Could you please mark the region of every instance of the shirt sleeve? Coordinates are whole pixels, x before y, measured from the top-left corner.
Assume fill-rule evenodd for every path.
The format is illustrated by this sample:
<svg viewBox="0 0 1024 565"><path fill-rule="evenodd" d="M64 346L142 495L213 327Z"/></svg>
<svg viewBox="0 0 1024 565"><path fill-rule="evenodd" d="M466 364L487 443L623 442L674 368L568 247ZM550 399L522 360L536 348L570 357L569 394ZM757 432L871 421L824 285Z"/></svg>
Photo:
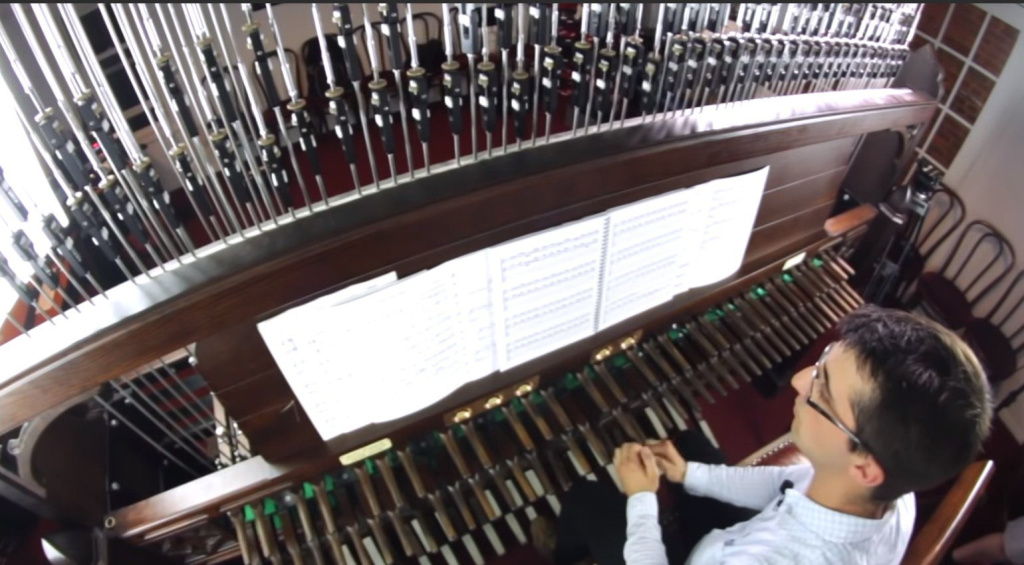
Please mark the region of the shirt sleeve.
<svg viewBox="0 0 1024 565"><path fill-rule="evenodd" d="M668 565L667 552L662 541L661 530L658 520L658 503L655 493L647 492L641 492L628 497L626 508L627 517L626 540L623 550L623 555L626 565Z"/></svg>
<svg viewBox="0 0 1024 565"><path fill-rule="evenodd" d="M1008 522L1004 532L1004 549L1009 560L1015 565L1019 565L1024 564L1024 517L1021 517Z"/></svg>
<svg viewBox="0 0 1024 565"><path fill-rule="evenodd" d="M813 472L810 465L737 467L688 462L683 486L687 492L693 495L713 498L733 505L756 510L762 510L780 494L780 486L788 479L797 489L805 486Z"/></svg>

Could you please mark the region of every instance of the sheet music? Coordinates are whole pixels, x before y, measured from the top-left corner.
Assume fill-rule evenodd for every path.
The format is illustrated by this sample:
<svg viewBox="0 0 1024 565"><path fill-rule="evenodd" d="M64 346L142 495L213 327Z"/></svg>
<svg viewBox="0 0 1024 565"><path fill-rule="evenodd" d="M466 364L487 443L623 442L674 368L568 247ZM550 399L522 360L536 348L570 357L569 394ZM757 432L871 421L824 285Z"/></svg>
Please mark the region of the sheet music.
<svg viewBox="0 0 1024 565"><path fill-rule="evenodd" d="M461 351L461 369L452 390L465 383L488 375L498 370L495 355L495 328L492 312L492 299L487 250L483 250L448 262L437 268L450 293L448 308L457 308L458 316L456 323Z"/></svg>
<svg viewBox="0 0 1024 565"><path fill-rule="evenodd" d="M598 302L600 273L606 217L602 215L541 232L491 248L488 252L492 286L492 298L498 347L497 358L499 369L505 370L588 336L594 332Z"/></svg>
<svg viewBox="0 0 1024 565"><path fill-rule="evenodd" d="M466 256L391 284L383 279L364 289L347 289L294 309L257 326L281 370L320 435L326 440L372 423L391 420L418 411L440 400L464 384L495 371L493 325L490 314L490 294L486 252Z"/></svg>
<svg viewBox="0 0 1024 565"><path fill-rule="evenodd" d="M691 189L703 192L703 229L700 235L700 244L689 270L689 286L694 287L702 286L719 281L729 276L741 266L768 175L768 167L739 176L712 181Z"/></svg>
<svg viewBox="0 0 1024 565"><path fill-rule="evenodd" d="M690 190L681 190L627 205L608 212L607 241L598 329L602 329L671 299L677 291L681 263L688 262L689 250L680 244L693 222L688 213L692 199Z"/></svg>
<svg viewBox="0 0 1024 565"><path fill-rule="evenodd" d="M707 201L707 192L694 187L680 191L687 207L683 213L684 218L681 228L679 252L677 259L677 269L674 284L674 294L680 294L692 288L692 270L696 268L699 257L700 243L705 228Z"/></svg>
<svg viewBox="0 0 1024 565"><path fill-rule="evenodd" d="M267 346L297 398L321 436L327 439L352 428L354 416L345 405L349 395L357 391L339 390L346 383L357 382L349 365L338 363L335 354L335 340L353 339L341 334L353 329L335 321L332 304L342 305L362 296L371 295L378 290L396 282L398 276L393 272L376 279L346 288L259 323L257 327Z"/></svg>
<svg viewBox="0 0 1024 565"><path fill-rule="evenodd" d="M359 395L352 395L350 409L354 415L349 431L372 422L387 421L409 414L436 402L454 390L453 384L462 380L462 352L459 347L459 311L450 304L450 285L443 271L430 270L402 280L369 296L340 305L330 315L340 322L334 326L340 330L332 339L336 361L352 371L353 381L339 383L339 391L359 390Z"/></svg>
<svg viewBox="0 0 1024 565"><path fill-rule="evenodd" d="M473 253L397 281L395 272L333 293L259 323L258 328L279 367L319 434L326 440L372 423L395 419L426 408L471 381L536 358L657 305L692 286L706 285L727 277L741 265L767 177L766 169L661 195Z"/></svg>

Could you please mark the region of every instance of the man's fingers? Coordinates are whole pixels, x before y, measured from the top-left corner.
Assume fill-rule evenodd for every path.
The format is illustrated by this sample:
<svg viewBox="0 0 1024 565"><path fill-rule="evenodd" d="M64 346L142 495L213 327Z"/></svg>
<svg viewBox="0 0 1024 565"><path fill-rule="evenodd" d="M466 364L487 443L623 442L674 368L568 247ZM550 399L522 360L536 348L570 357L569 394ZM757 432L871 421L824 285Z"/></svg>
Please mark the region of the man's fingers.
<svg viewBox="0 0 1024 565"><path fill-rule="evenodd" d="M673 455L674 451L670 446L671 444L666 441L658 444L648 446L651 451L657 455L668 458Z"/></svg>
<svg viewBox="0 0 1024 565"><path fill-rule="evenodd" d="M663 440L660 444L648 446L652 452L659 456L663 457L669 460L675 460L677 461L683 458L675 447L669 440Z"/></svg>
<svg viewBox="0 0 1024 565"><path fill-rule="evenodd" d="M649 475L651 473L657 473L657 465L655 456L650 449L645 448L640 451L640 459Z"/></svg>

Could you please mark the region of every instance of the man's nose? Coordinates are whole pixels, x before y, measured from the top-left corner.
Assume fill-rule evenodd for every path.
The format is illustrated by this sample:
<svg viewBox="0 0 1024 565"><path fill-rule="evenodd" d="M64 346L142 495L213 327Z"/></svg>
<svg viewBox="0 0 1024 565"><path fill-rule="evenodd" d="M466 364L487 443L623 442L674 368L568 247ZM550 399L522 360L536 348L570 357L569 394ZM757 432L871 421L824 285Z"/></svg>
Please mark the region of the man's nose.
<svg viewBox="0 0 1024 565"><path fill-rule="evenodd" d="M813 367L808 367L796 373L791 380L792 387L796 390L799 395L803 396L808 394L810 385L812 370L813 372Z"/></svg>

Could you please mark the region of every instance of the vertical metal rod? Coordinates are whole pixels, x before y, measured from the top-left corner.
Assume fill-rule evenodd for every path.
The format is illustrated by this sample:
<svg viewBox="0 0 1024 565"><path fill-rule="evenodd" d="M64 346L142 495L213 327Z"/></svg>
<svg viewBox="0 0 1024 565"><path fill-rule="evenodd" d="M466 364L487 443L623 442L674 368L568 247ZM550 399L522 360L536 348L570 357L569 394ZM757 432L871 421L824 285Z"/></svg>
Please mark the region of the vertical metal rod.
<svg viewBox="0 0 1024 565"><path fill-rule="evenodd" d="M534 96L532 113L531 146L536 146L538 135L538 126L539 96L541 80L540 78L541 60L541 44L534 44L534 89L533 96Z"/></svg>
<svg viewBox="0 0 1024 565"><path fill-rule="evenodd" d="M363 13L365 36L365 45L370 61L373 79L369 85L372 93L375 86L379 85L382 89L385 83L380 78L381 66L378 59L378 55L368 11L365 3L361 5ZM397 186L398 178L393 147L388 147L389 136L393 134L389 116L387 121L382 120L377 122L385 147L385 151L391 174L392 186ZM387 93L380 92L378 96L387 96ZM371 95L371 104L374 99ZM383 115L378 114L378 119ZM390 111L386 109L382 111Z"/></svg>
<svg viewBox="0 0 1024 565"><path fill-rule="evenodd" d="M474 163L478 160L477 125L476 106L477 108L476 91L476 82L475 53L468 52L464 54L467 56L469 71L469 84L471 143L473 159ZM472 4L462 3L460 6L460 19L466 20L459 23L470 28L470 33L473 32L471 24L472 10ZM468 5L469 7L468 13L464 13Z"/></svg>
<svg viewBox="0 0 1024 565"><path fill-rule="evenodd" d="M409 103L413 108L414 115L420 123L420 138L424 160L424 167L426 174L430 175L429 130L429 84L425 76L425 71L420 66L412 3L406 3L406 17L408 32L408 43L411 61L411 67L409 71L410 83L410 93L414 94L414 99ZM426 92L418 92L413 93L412 89L414 84L419 88L427 88ZM419 112L418 116L415 112Z"/></svg>
<svg viewBox="0 0 1024 565"><path fill-rule="evenodd" d="M213 147L213 136L222 127L229 144L235 148L235 154L238 155L240 151L228 124L215 112L214 107L224 115L222 101L216 96L209 93L202 83L199 73L196 69L197 64L192 58L192 50L185 47L190 44L186 37L183 26L175 10L168 6L163 7L168 11L166 19L160 5L156 3L153 7L159 18L166 34L170 34L167 24L167 18L169 18L179 41L181 52L178 58L187 62L192 78L192 84L186 88L191 94L191 88L195 89L194 99L199 101L198 107L206 127L202 130L209 144ZM248 227L246 223L245 210L229 180L225 177L225 192L230 198L230 204L224 196L225 206L237 228L237 232L244 238L244 229ZM250 217L259 230L260 221L250 204L248 208ZM209 71L205 65L199 63L205 79L214 87ZM198 54L202 42L194 39L191 43ZM210 178L217 178L217 174L211 162L209 168ZM254 193L250 181L246 177L245 181L250 193ZM234 213L235 208L241 218L241 223ZM227 172L221 165L221 173L227 176ZM172 48L177 44L173 41L169 41ZM212 97L213 105L209 104ZM189 81L183 81L187 86Z"/></svg>
<svg viewBox="0 0 1024 565"><path fill-rule="evenodd" d="M27 329L12 316L8 313L4 313L8 322L12 324L21 334L26 336L31 337Z"/></svg>
<svg viewBox="0 0 1024 565"><path fill-rule="evenodd" d="M175 143L166 115L163 114L162 105L152 86L148 75L143 67L144 52L139 45L130 27L122 24L121 29L127 41L129 49L133 54L134 65L147 95L153 106L153 111L145 104L141 104L150 124L152 125L158 141L165 153L170 153L171 147ZM122 46L119 42L114 42L114 46L124 66L130 82L137 94L143 92L135 76L131 71L128 64L129 59L126 55ZM184 189L187 197L205 231L211 240L217 239L211 230L209 222L200 209L189 190ZM115 28L107 12L107 7L99 4L98 9L111 37L116 37ZM185 187L187 181L175 167L180 182Z"/></svg>
<svg viewBox="0 0 1024 565"><path fill-rule="evenodd" d="M449 3L442 3L443 30L444 46L446 57L446 61L445 65L453 69L450 74L454 74L458 67L457 63L453 61L453 36L454 30L451 21ZM450 111L450 122L452 126L454 157L457 166L461 165L460 148L461 116L461 100L453 99L448 102L454 107ZM456 119L460 125L458 130L455 129ZM453 83L449 88L454 90L458 90ZM453 82L459 78L454 76ZM459 112L457 115L453 112Z"/></svg>
<svg viewBox="0 0 1024 565"><path fill-rule="evenodd" d="M502 116L501 114L502 126L501 132L502 140L502 153L507 155L508 145L508 135L507 131L508 123L508 96L509 64L509 56L508 49L501 49L502 67L502 73L501 100Z"/></svg>
<svg viewBox="0 0 1024 565"><path fill-rule="evenodd" d="M93 93L80 73L72 55L64 42L55 20L47 5L33 4L31 7L45 39L52 52L56 55L55 59L75 99L80 112L83 104L89 104L86 97L93 100L97 108L97 112L102 112L102 94ZM136 183L133 172L127 167L111 166L111 170L123 189L128 200L135 209L137 219L141 225L142 234L148 231L154 238L160 253L156 252L148 243L143 243L161 270L166 270L164 264L164 255L170 260L176 256L171 250L165 235L153 218L149 207ZM115 155L120 155L120 149L113 138L104 136L96 137L97 131L90 129L109 159L113 160ZM103 167L89 143L83 146L97 173L102 175ZM72 122L68 119L73 129L78 127L78 122ZM109 121L110 112L107 108L106 115ZM81 134L86 137L84 127ZM111 185L112 191L117 189ZM105 121L104 126L111 122Z"/></svg>
<svg viewBox="0 0 1024 565"><path fill-rule="evenodd" d="M154 128L157 133L163 133L163 137L157 136L163 150L170 155L177 143L166 112L153 84L153 80L144 61L148 59L145 55L146 49L141 43L148 43L148 39L156 37L156 30L150 27L148 33L142 33L138 15L134 13L136 26L140 31L141 44L116 10L115 15L126 38L138 76L153 106L152 112L147 105L143 104L143 108L151 124L157 124L161 127ZM188 179L175 167L176 171L188 198L211 240L220 239L227 245L226 236L222 233L218 225L216 213L208 218L201 211L188 186ZM107 11L107 7L100 5L98 9L112 37L116 35L114 26ZM128 59L119 43L114 44L126 68ZM129 72L128 76L136 92L140 91L134 75ZM157 58L162 55L158 46L154 45L149 47ZM164 87L163 91L168 101L172 99L163 81L157 81ZM217 198L213 198L217 212L222 214ZM174 119L181 120L181 116L176 115ZM189 110L181 108L182 113ZM226 220L221 219L226 227ZM218 232L215 237L213 231ZM202 190L203 186L196 189Z"/></svg>
<svg viewBox="0 0 1024 565"><path fill-rule="evenodd" d="M206 467L212 470L212 466L203 452L203 446L196 441L188 432L180 427L169 414L163 411L129 379L124 379L124 384L128 385L128 390L119 386L116 381L110 381L111 386L123 397L136 405L140 413L152 423L169 438L173 440L183 449ZM151 411L157 415L161 416L174 431L173 432L160 422ZM132 400L132 391L136 400ZM160 398L161 402L166 401Z"/></svg>
<svg viewBox="0 0 1024 565"><path fill-rule="evenodd" d="M591 115L593 104L596 76L597 64L599 55L598 52L600 48L600 39L595 35L589 40L592 45L591 49L592 53L591 67L591 71L589 79L589 91L586 108L584 116L583 133L585 135L589 133L589 122ZM585 38L586 31L582 32Z"/></svg>
<svg viewBox="0 0 1024 565"><path fill-rule="evenodd" d="M486 4L481 4L481 19L480 24L481 46L481 67L486 63L490 63L490 56L488 43L487 24L486 12L487 8ZM492 157L493 137L492 132L487 128L485 119L486 149L488 158ZM482 96L488 100L488 104L492 104L487 88L484 88ZM472 77L475 84L477 78L478 77ZM481 111L488 111L485 108Z"/></svg>
<svg viewBox="0 0 1024 565"><path fill-rule="evenodd" d="M330 100L336 100L339 123L335 132L342 138L353 182L353 187L357 194L362 195L362 186L359 178L355 161L354 149L348 141L351 135L351 130L347 118L347 109L340 97L344 92L337 87L333 67L333 62L327 44L322 22L317 3L311 3L314 24L321 53L323 66L328 84L328 90L324 93ZM340 115L344 112L345 116ZM343 132L342 128L346 128Z"/></svg>
<svg viewBox="0 0 1024 565"><path fill-rule="evenodd" d="M278 55L281 72L286 88L293 103L299 100L299 93L291 73L291 66L282 42L279 28L273 12L273 3L266 3L265 7L267 12L268 22L275 39L275 48ZM312 201L310 197L298 162L295 156L293 145L286 134L286 126L282 125L282 142L287 146L289 154L299 185L307 204L307 210L312 212ZM326 207L327 198L326 189L321 173L314 173ZM212 11L212 6L207 8ZM315 147L311 149L315 151Z"/></svg>
<svg viewBox="0 0 1024 565"><path fill-rule="evenodd" d="M619 60L616 71L616 78L614 88L612 95L612 103L609 112L609 117L608 129L611 130L614 121L616 105L620 97L620 93L622 73L622 66L625 60L625 49L627 37L624 33L620 40L619 50L618 54ZM613 8L609 15L609 28L613 28L613 20L616 9ZM623 100L624 106L629 101ZM598 124L598 130L600 133L600 124ZM611 43L612 39L608 42Z"/></svg>
<svg viewBox="0 0 1024 565"><path fill-rule="evenodd" d="M97 395L92 398L103 407L108 413L113 415L120 422L127 426L141 438L152 446L171 461L172 461L186 471L197 477L202 475L184 463L164 448L157 442L148 436L128 420L111 405Z"/></svg>
<svg viewBox="0 0 1024 565"><path fill-rule="evenodd" d="M91 154L93 166L98 168L99 164L91 150L91 145L79 126L74 112L60 88L60 84L57 80L56 75L46 59L42 48L28 18L23 5L15 4L12 7L25 37L40 64L40 68L57 99L57 102L80 146L84 148L87 155ZM106 206L90 187L78 187L87 193L115 236L141 272L149 278L153 277L120 230ZM27 128L31 135L35 134L35 129ZM55 174L61 169L55 168Z"/></svg>
<svg viewBox="0 0 1024 565"><path fill-rule="evenodd" d="M551 5L552 14L551 15L551 48L557 48L558 27L559 11L557 3ZM545 143L550 143L552 117L552 113L545 111ZM557 92L552 91L552 96L557 96Z"/></svg>
<svg viewBox="0 0 1024 565"><path fill-rule="evenodd" d="M224 42L224 36L232 37L226 32L231 24L226 4L219 4L223 28L211 4L207 4L207 11L213 24L217 40L226 62L227 73L233 89L240 112L238 120L232 124L236 129L237 135L243 142L243 155L252 172L253 179L258 189L269 216L275 226L279 225L274 203L280 208L282 213L286 211L277 194L268 186L264 179L264 175L259 173L259 163L250 145L250 141L246 136L247 129L252 133L256 117L257 109L245 104L240 79L242 68L241 57L235 40ZM231 65L228 52L228 45L237 60L236 65Z"/></svg>
<svg viewBox="0 0 1024 565"><path fill-rule="evenodd" d="M210 187L226 230L230 231L232 227L241 238L245 238L244 227L237 217L231 203L232 200L241 215L241 209L229 186L226 190L197 135L193 137L185 126L182 115L175 112L176 124L190 153L198 158L200 164L199 171L206 181L206 185ZM191 56L191 51L185 47L185 36L177 19L172 10L168 9L180 44L175 42L165 17L159 5L154 5L154 10L168 41L170 52L176 60L181 61L190 69L195 84L182 80L187 101L200 115L208 120L213 116L207 97L207 93L198 80L199 76ZM127 21L127 16L120 5L112 4L119 21ZM149 19L148 5L137 5L142 15ZM198 128L201 135L209 139L210 132L205 128ZM184 79L184 67L179 67ZM193 94L193 85L196 90ZM230 202L227 194L231 196Z"/></svg>
<svg viewBox="0 0 1024 565"><path fill-rule="evenodd" d="M405 91L402 78L401 42L400 39L390 43L391 50L392 70L397 88L399 101L399 112L410 179L415 179L415 164L410 142ZM399 12L398 3L393 3L396 21L386 22L382 12L382 30L389 30L388 33L400 35L401 29L398 16ZM407 12L406 18L411 21L411 13ZM415 51L415 45L410 49L411 53ZM379 4L380 9L386 5Z"/></svg>
<svg viewBox="0 0 1024 565"><path fill-rule="evenodd" d="M151 363L145 364L150 373L140 373L138 378L139 382L146 385L152 393L163 402L167 402L166 397L162 394L154 383L142 378L147 376L167 390L173 398L183 405L183 412L187 412L201 422L207 422L211 429L215 431L215 425L220 424L211 411L206 410L199 400L192 396L196 403L208 413L208 417L203 417L192 407L192 403L186 401L168 382L179 385L185 390L190 392L190 390L178 381L165 363L159 358L159 362L169 376L165 379Z"/></svg>
<svg viewBox="0 0 1024 565"><path fill-rule="evenodd" d="M199 57L203 57L203 49L208 49L212 58L213 69L209 60L199 64L203 71L203 76L211 87L214 105L205 104L201 106L206 114L205 121L217 135L208 135L212 145L216 148L215 140L226 139L225 143L230 147L241 179L249 193L249 200L245 207L257 231L263 232L264 211L259 205L259 187L263 186L259 167L251 156L249 142L239 120L231 115L235 112L235 104L228 96L226 85L221 89L212 73L216 71L222 81L222 66L216 59L213 40L201 11L195 4L185 4L183 8L186 22L193 39L192 43ZM167 6L168 13L182 44L186 44L183 28L175 11ZM208 95L198 74L190 63L195 88L203 96ZM233 185L228 192L241 213L243 208ZM246 174L242 163L249 163L252 179ZM229 174L224 163L220 162L222 172L227 178ZM221 46L222 55L227 58L227 52ZM271 216L275 213L272 208L267 211ZM153 8L159 11L159 4ZM245 155L244 161L240 156Z"/></svg>
<svg viewBox="0 0 1024 565"><path fill-rule="evenodd" d="M151 162L144 154L112 93L109 83L90 44L80 20L71 5L58 3L58 9L70 34L71 39L95 88L97 94L109 112L108 119L113 126L134 165L133 169L126 171L126 176L134 183L147 183L146 187L138 187L138 198L151 222L157 229L157 236L165 245L172 258L181 263L181 250L195 257L195 248L182 223L169 204L170 197L157 178ZM131 75L131 69L125 64L126 74ZM165 232L165 224L171 234Z"/></svg>

